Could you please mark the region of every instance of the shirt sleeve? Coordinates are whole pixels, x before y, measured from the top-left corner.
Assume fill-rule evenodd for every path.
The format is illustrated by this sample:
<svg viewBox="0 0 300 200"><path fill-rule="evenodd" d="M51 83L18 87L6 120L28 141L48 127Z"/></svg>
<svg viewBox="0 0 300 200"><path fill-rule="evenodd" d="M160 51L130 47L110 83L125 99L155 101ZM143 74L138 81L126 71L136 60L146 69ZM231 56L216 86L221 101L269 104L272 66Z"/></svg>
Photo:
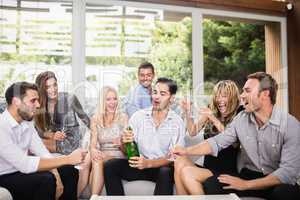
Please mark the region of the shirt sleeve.
<svg viewBox="0 0 300 200"><path fill-rule="evenodd" d="M281 157L278 169L271 173L271 175L278 177L281 182L285 184L295 184L297 180L297 177L300 171L300 158L299 154L300 150L300 126L299 122L295 119L293 117L293 120L289 120L288 124L286 128L285 135L282 148L281 151Z"/></svg>
<svg viewBox="0 0 300 200"><path fill-rule="evenodd" d="M1 134L2 131L10 131L8 130L2 129L0 133L1 137L0 144L0 149L1 149L0 153L0 157L9 163L19 171L26 174L36 172L38 169L38 167L40 159L39 157L35 156L28 155L28 153L23 151L19 146L17 146L7 134Z"/></svg>
<svg viewBox="0 0 300 200"><path fill-rule="evenodd" d="M90 128L90 119L83 109L83 108L80 102L76 96L74 94L72 97L72 107L74 111L75 111L78 116L86 126Z"/></svg>
<svg viewBox="0 0 300 200"><path fill-rule="evenodd" d="M136 111L137 111L141 108L140 101L140 97L139 97L140 95L137 88L133 89L129 92L129 93L126 100L127 100L125 105L126 107L126 112L130 118Z"/></svg>
<svg viewBox="0 0 300 200"><path fill-rule="evenodd" d="M237 136L235 126L236 122L237 124L237 119L233 121L228 125L227 126L224 131L215 136L208 139L207 140L207 141L210 145L212 148L212 154L213 156L217 156L219 151L231 145L237 141Z"/></svg>
<svg viewBox="0 0 300 200"><path fill-rule="evenodd" d="M185 135L186 130L183 120L179 117L178 117L179 119L178 126L179 124L178 131L179 136L176 137L179 137L178 143L177 144L184 147L186 146L185 139L186 133Z"/></svg>
<svg viewBox="0 0 300 200"><path fill-rule="evenodd" d="M41 139L38 135L37 131L32 127L32 137L29 149L30 149L31 153L33 153L33 154L43 158L51 158L53 157L43 143Z"/></svg>
<svg viewBox="0 0 300 200"><path fill-rule="evenodd" d="M128 127L129 125L132 129L134 135L134 139L137 143L138 139L137 141L138 135L138 131L139 133L138 128L138 123L139 113L135 113L130 119L128 123Z"/></svg>

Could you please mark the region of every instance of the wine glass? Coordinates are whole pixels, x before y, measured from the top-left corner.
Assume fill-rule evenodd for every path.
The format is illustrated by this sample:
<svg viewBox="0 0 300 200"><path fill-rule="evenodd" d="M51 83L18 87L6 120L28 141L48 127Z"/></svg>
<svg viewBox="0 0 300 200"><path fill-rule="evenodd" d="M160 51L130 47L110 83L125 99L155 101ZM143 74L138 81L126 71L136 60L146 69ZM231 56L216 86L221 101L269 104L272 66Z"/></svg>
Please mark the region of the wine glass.
<svg viewBox="0 0 300 200"><path fill-rule="evenodd" d="M62 145L63 146L64 146L66 138L66 130L67 132L66 128L67 130L66 125L66 116L64 117L63 118L61 125L59 129L60 132L64 133L65 136L63 140L60 141Z"/></svg>
<svg viewBox="0 0 300 200"><path fill-rule="evenodd" d="M89 143L89 141L87 140L83 140L81 143L80 147L86 151L88 151ZM84 160L83 162L74 166L76 169L80 170L84 168L83 166Z"/></svg>
<svg viewBox="0 0 300 200"><path fill-rule="evenodd" d="M167 156L167 160L172 161L174 162L176 158L174 154L171 153L171 150L178 144L180 136L180 134L177 134L174 138L174 136L170 138L169 144L168 147L169 152Z"/></svg>

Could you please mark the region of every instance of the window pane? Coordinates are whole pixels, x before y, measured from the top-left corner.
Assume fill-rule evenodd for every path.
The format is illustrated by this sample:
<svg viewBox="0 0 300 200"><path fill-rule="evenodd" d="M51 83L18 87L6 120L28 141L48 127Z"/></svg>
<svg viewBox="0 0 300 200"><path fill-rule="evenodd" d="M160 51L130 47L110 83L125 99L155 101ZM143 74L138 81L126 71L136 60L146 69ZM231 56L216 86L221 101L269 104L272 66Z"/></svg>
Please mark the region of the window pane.
<svg viewBox="0 0 300 200"><path fill-rule="evenodd" d="M142 8L114 5L108 6L92 4L86 4L86 22L87 26L86 35L86 77L90 89L86 93L88 98L97 98L98 92L101 87L105 85L109 85L118 89L120 96L126 95L130 87L137 85L136 76L138 65L145 61L151 62L156 67L157 76L165 76L176 80L183 92L185 88L190 88L192 84L191 31L192 33L191 13L184 13L174 12L162 9Z"/></svg>
<svg viewBox="0 0 300 200"><path fill-rule="evenodd" d="M239 88L242 88L246 80L248 74L258 71L265 71L265 40L264 25L256 20L256 23L251 23L241 22L237 20L235 21L224 21L212 19L205 19L203 23L204 39L203 38L204 46L204 70L205 92L206 94L210 94L214 85L219 81L229 79L234 81L238 84Z"/></svg>
<svg viewBox="0 0 300 200"><path fill-rule="evenodd" d="M16 81L24 80L33 82L36 75L42 71L49 70L54 71L57 75L60 82L60 90L67 90L71 82L71 42L72 4L59 1L32 1L2 0L0 10L0 62L1 67L0 74L0 95L2 96L6 87Z"/></svg>

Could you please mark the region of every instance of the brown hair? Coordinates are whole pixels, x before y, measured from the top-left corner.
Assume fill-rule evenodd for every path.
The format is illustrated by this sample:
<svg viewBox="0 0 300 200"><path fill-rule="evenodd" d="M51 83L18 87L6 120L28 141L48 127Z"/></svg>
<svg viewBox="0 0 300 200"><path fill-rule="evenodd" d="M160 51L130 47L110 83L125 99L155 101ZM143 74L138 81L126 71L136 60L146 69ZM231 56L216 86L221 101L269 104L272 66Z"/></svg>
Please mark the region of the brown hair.
<svg viewBox="0 0 300 200"><path fill-rule="evenodd" d="M149 62L144 62L143 64L142 62L138 68L138 73L139 73L141 69L151 69L153 74L154 74L154 66Z"/></svg>
<svg viewBox="0 0 300 200"><path fill-rule="evenodd" d="M259 93L260 92L266 90L270 91L269 92L269 95L271 102L274 105L276 103L276 99L278 87L278 85L276 81L271 75L264 72L258 72L248 75L247 79L257 79L260 83Z"/></svg>
<svg viewBox="0 0 300 200"><path fill-rule="evenodd" d="M38 89L36 85L31 83L25 82L18 82L14 83L6 89L5 95L6 101L8 105L11 105L13 97L17 97L21 99L22 100L26 94L27 90L34 90L38 91Z"/></svg>
<svg viewBox="0 0 300 200"><path fill-rule="evenodd" d="M35 117L35 124L37 127L39 129L44 132L49 128L50 122L50 117L47 111L48 98L46 85L46 81L52 78L54 78L57 82L57 79L54 73L50 71L47 71L40 73L36 78L35 82L38 87L39 97L40 109L38 113Z"/></svg>

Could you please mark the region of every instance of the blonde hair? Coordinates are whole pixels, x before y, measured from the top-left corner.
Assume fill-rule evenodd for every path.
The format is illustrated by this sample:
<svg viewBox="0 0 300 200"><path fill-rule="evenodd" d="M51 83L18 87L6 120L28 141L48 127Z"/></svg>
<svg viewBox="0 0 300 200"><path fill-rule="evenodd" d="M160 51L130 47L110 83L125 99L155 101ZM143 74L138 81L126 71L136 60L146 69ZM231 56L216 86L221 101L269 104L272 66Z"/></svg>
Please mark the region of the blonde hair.
<svg viewBox="0 0 300 200"><path fill-rule="evenodd" d="M237 86L233 81L229 80L222 80L224 81L220 81L214 86L213 93L213 97L209 107L218 119L222 118L221 117L221 114L218 108L217 97L223 94L224 94L228 97L227 110L226 109L227 115L223 123L226 125L230 122L231 122L234 117L237 113L238 107L239 109L240 101L239 96L240 96L238 87Z"/></svg>
<svg viewBox="0 0 300 200"><path fill-rule="evenodd" d="M107 95L109 92L113 92L116 96L118 101L118 104L116 109L114 113L113 121L116 122L117 122L121 119L119 107L119 98L116 90L112 87L108 86L104 86L100 91L98 99L98 103L97 107L96 112L94 115L97 125L98 123L101 127L105 127L105 122L104 120L106 112L106 107L105 109L106 103L106 99Z"/></svg>

